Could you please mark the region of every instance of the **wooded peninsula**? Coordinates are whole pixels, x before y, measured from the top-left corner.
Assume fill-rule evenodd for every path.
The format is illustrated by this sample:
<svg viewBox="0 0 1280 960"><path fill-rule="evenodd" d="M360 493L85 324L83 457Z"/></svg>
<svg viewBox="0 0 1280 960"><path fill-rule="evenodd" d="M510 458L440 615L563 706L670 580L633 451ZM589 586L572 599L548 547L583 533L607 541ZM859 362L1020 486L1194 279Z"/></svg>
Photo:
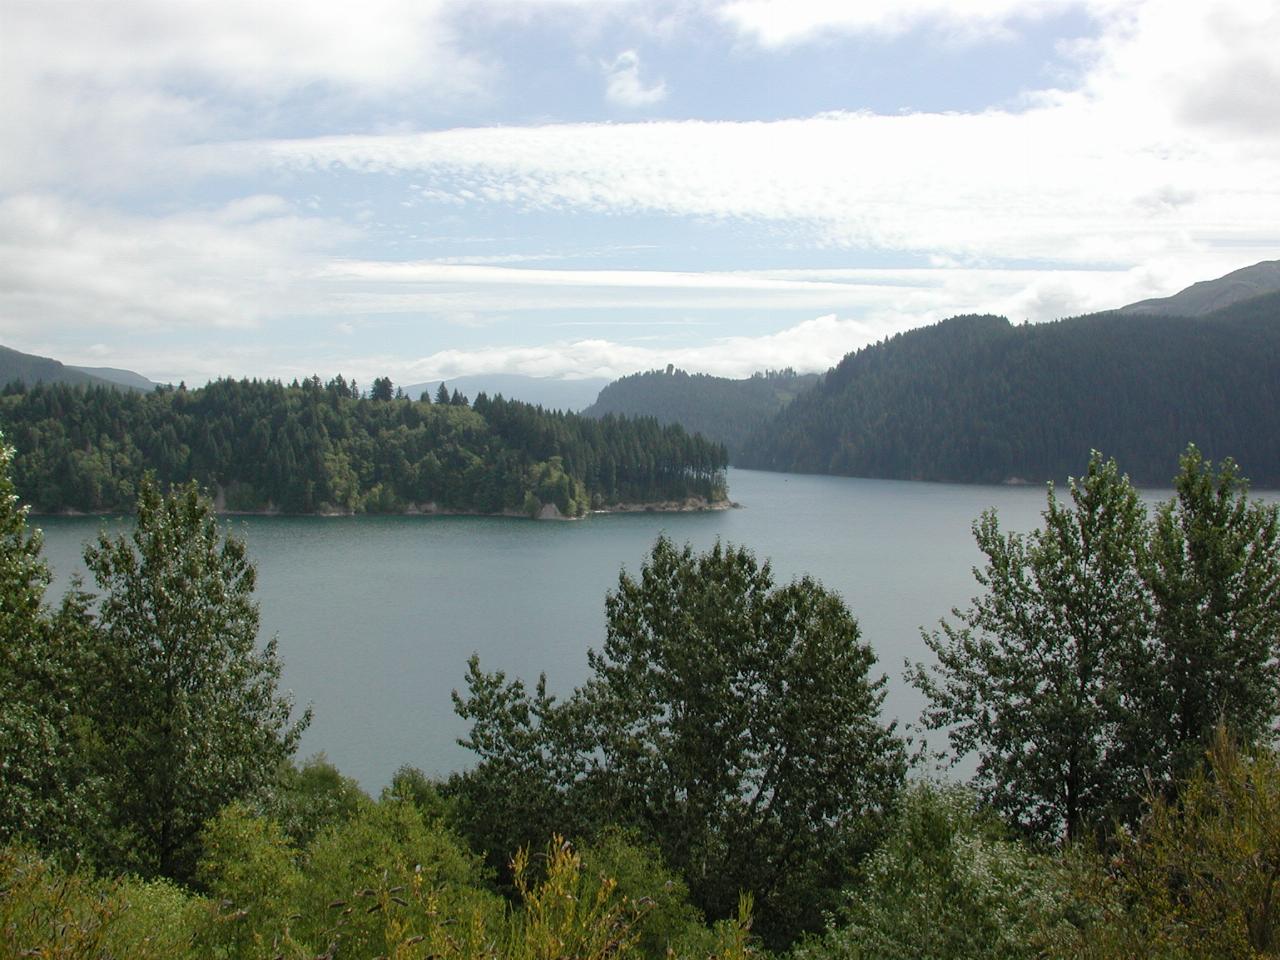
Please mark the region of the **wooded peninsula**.
<svg viewBox="0 0 1280 960"><path fill-rule="evenodd" d="M60 384L10 385L0 397L0 426L17 451L12 474L20 497L38 513L131 511L144 471L152 470L163 487L194 481L214 496L219 508L231 512L278 512L290 514L439 512L537 515L582 516L590 510L645 503L723 503L727 496L725 447L650 418L586 417L479 394L473 401L442 389L435 401L394 395L389 381L378 381L368 398L340 375L328 381L216 380L199 389L159 388L149 393Z"/></svg>

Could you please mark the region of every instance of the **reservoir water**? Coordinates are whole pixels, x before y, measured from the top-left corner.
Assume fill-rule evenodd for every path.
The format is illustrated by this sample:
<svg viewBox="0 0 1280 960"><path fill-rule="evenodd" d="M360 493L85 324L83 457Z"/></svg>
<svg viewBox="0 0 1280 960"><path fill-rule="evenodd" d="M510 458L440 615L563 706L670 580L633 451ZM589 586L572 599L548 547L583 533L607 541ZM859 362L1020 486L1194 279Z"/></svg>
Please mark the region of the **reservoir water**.
<svg viewBox="0 0 1280 960"><path fill-rule="evenodd" d="M965 486L781 474L731 470L730 493L742 509L700 514L613 514L570 523L470 517L254 517L229 520L257 564L263 636L278 635L284 685L300 705L311 703L315 715L300 747L302 757L321 752L368 790L377 791L403 763L440 777L469 764L471 755L455 743L467 728L453 713L450 691L463 685L467 658L477 652L483 667L533 682L545 671L551 691L567 692L587 677L586 651L604 641L604 600L623 568L635 573L659 533L704 549L719 540L749 546L783 581L808 573L841 595L879 657L878 671L889 676L884 712L904 724L916 720L923 702L902 680L903 662L929 659L919 628L932 627L955 606L966 606L978 590L970 569L981 560L969 527L983 509L997 508L1003 528L1024 531L1037 527L1046 501L1043 488ZM83 568L81 549L108 520L42 517L34 521L45 531L45 553L60 587ZM1151 499L1165 499L1168 492L1149 491Z"/></svg>

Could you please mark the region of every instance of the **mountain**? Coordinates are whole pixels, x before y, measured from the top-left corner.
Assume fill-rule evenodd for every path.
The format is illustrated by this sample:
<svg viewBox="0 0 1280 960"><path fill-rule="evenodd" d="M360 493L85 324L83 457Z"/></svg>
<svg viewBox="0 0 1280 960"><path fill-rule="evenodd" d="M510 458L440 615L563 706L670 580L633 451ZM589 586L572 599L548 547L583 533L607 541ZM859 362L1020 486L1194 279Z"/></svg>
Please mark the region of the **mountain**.
<svg viewBox="0 0 1280 960"><path fill-rule="evenodd" d="M679 424L686 430L726 446L732 463L736 450L750 434L819 379L817 374L798 375L792 370L761 372L748 379L731 379L702 374L692 374L669 367L664 371L657 370L635 374L619 379L601 390L597 401L583 411L585 415L599 417L609 414L628 416L654 416L659 422Z"/></svg>
<svg viewBox="0 0 1280 960"><path fill-rule="evenodd" d="M133 371L122 369L106 367L95 367L73 366L68 369L82 372L101 380L138 390L148 392L155 389L158 384Z"/></svg>
<svg viewBox="0 0 1280 960"><path fill-rule="evenodd" d="M1280 292L1243 300L1199 317L1113 311L1041 324L1014 326L1001 316L962 316L901 334L846 356L823 380L754 432L738 453L736 465L763 469L899 479L987 483L1056 480L1080 472L1094 447L1115 458L1137 483L1167 485L1188 442L1194 442L1208 458L1234 457L1258 485L1280 487Z"/></svg>
<svg viewBox="0 0 1280 960"><path fill-rule="evenodd" d="M1262 262L1235 271L1215 280L1198 282L1170 297L1144 300L1121 308L1118 312L1125 314L1167 315L1202 317L1236 303L1280 291L1280 260Z"/></svg>
<svg viewBox="0 0 1280 960"><path fill-rule="evenodd" d="M603 378L590 378L578 380L533 377L513 374L479 374L415 384L402 387L404 394L412 399L418 399L423 392L429 392L433 400L441 382L445 382L450 392L457 390L470 399L483 392L492 398L500 394L506 399L541 406L545 409L577 412L594 402L598 393L609 381Z"/></svg>
<svg viewBox="0 0 1280 960"><path fill-rule="evenodd" d="M68 366L56 360L24 353L0 345L0 387L13 383L22 383L30 386L36 383L120 387L144 391L154 389L155 384L131 371L108 368L87 368Z"/></svg>

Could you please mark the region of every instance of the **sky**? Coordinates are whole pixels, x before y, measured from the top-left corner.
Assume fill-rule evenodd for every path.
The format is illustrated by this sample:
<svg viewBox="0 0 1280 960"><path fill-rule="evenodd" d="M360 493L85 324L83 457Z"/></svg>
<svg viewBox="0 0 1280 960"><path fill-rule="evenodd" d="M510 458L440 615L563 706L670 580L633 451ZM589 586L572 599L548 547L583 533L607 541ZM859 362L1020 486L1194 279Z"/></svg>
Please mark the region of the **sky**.
<svg viewBox="0 0 1280 960"><path fill-rule="evenodd" d="M391 378L401 384L480 373L609 378L668 365L737 378L768 367L823 371L850 350L958 313L991 312L1034 323L1122 305L1280 255L1280 5L1266 0L365 0L0 0L0 344L74 364L130 368L160 382L202 383L215 376Z"/></svg>

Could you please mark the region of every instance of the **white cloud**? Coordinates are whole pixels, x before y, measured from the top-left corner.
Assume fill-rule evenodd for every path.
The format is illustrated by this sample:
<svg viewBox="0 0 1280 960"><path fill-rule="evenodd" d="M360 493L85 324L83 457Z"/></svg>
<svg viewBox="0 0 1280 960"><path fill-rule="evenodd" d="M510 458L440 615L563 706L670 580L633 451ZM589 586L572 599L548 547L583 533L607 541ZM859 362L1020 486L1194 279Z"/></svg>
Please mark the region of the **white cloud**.
<svg viewBox="0 0 1280 960"><path fill-rule="evenodd" d="M1098 109L1088 102L1076 99L1019 113L876 115L842 114L773 122L717 123L694 121L471 129L388 137L339 137L242 147L257 160L313 170L340 166L367 172L430 171L438 192L461 204L581 213L640 214L754 220L803 227L810 245L934 252L957 257L1131 263L1197 243L1235 242L1266 224L1280 223L1280 167L1266 153L1252 153L1230 139L1210 138ZM1151 205L1153 186L1184 199L1180 205Z"/></svg>
<svg viewBox="0 0 1280 960"><path fill-rule="evenodd" d="M9 336L53 329L193 329L250 327L271 316L318 306L308 281L320 252L351 235L348 229L320 219L295 216L278 197L254 196L209 210L158 217L131 216L80 206L47 195L25 194L0 201L0 333Z"/></svg>
<svg viewBox="0 0 1280 960"><path fill-rule="evenodd" d="M819 40L834 33L892 36L923 26L941 30L953 38L963 40L1003 35L1011 23L1031 20L1073 7L1085 6L1084 0L729 0L717 9L718 16L736 30L764 48L772 48Z"/></svg>
<svg viewBox="0 0 1280 960"><path fill-rule="evenodd" d="M606 80L606 98L612 103L629 108L637 108L655 105L666 98L667 90L664 82L660 81L646 86L641 79L639 58L635 51L628 50L621 53L613 62L602 65Z"/></svg>
<svg viewBox="0 0 1280 960"><path fill-rule="evenodd" d="M393 94L441 104L479 95L490 79L490 68L462 52L451 24L449 0L367 0L356 9L345 0L120 0L2 0L4 47L0 62L0 125L6 132L6 147L0 154L0 190L13 192L75 178L116 181L165 173L165 164L156 162L164 146L263 133L304 106L332 113Z"/></svg>

